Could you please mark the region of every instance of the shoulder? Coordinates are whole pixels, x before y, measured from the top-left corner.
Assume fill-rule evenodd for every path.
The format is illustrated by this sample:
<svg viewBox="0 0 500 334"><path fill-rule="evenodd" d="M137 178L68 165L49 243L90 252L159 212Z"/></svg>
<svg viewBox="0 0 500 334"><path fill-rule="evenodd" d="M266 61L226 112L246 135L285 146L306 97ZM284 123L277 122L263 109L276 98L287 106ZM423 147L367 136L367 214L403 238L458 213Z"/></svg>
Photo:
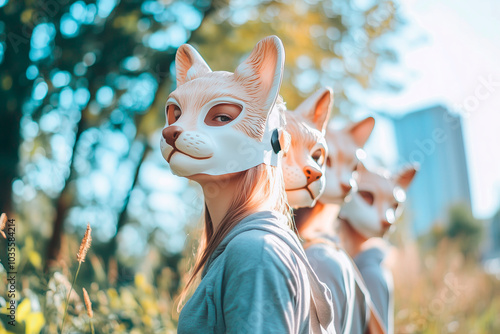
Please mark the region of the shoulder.
<svg viewBox="0 0 500 334"><path fill-rule="evenodd" d="M369 265L357 266L368 288L372 291L375 289L379 291L384 291L388 293L390 289L390 284L389 280L390 274L387 269L383 267L380 263L373 263Z"/></svg>
<svg viewBox="0 0 500 334"><path fill-rule="evenodd" d="M353 259L359 268L372 268L372 270L380 270L383 261L386 256L385 250L377 247L369 248L362 251Z"/></svg>
<svg viewBox="0 0 500 334"><path fill-rule="evenodd" d="M331 246L324 244L316 244L306 249L306 254L311 265L311 266L320 280L327 285L332 292L334 300L337 306L344 307L340 304L345 300L347 291L352 291L354 284L354 271L352 263L344 252Z"/></svg>
<svg viewBox="0 0 500 334"><path fill-rule="evenodd" d="M239 254L246 255L252 257L257 257L265 255L269 253L269 249L271 249L279 243L278 238L270 233L265 231L256 229L244 231L237 235L228 243L225 250L231 254Z"/></svg>
<svg viewBox="0 0 500 334"><path fill-rule="evenodd" d="M261 230L256 229L244 231L240 233L231 240L226 247L225 251L226 261L228 266L239 266L244 265L244 268L251 268L256 269L252 265L272 264L273 265L264 267L268 270L280 270L297 264L293 250L279 237L271 233Z"/></svg>
<svg viewBox="0 0 500 334"><path fill-rule="evenodd" d="M245 285L249 290L262 289L266 291L272 291L273 296L280 295L295 299L306 299L309 282L305 265L288 245L279 237L271 233L259 230L250 230L241 233L234 237L228 244L225 250L225 259L223 275L224 286L238 286Z"/></svg>
<svg viewBox="0 0 500 334"><path fill-rule="evenodd" d="M352 265L347 256L342 250L337 249L332 246L325 244L319 243L309 246L305 251L308 259L313 269L323 271L327 271L331 274L338 274L340 275L347 270L352 267Z"/></svg>

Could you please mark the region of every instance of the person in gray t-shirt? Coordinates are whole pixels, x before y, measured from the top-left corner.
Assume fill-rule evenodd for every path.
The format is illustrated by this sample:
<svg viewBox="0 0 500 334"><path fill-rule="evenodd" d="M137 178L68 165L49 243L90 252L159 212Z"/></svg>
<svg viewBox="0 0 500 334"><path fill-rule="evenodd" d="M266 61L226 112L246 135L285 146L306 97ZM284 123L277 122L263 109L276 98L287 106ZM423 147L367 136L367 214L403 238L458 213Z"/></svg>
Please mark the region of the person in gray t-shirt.
<svg viewBox="0 0 500 334"><path fill-rule="evenodd" d="M310 266L300 242L292 227L280 163L288 145L284 131L286 106L279 95L284 65L284 47L278 37L270 36L261 40L234 72L212 71L195 48L185 43L177 50L175 63L177 87L168 97L165 110L166 122L160 141L160 149L172 172L199 184L203 192L204 212L203 226L196 259L179 298L178 309L180 313L177 331L181 333L292 333L296 334L323 333L334 333L330 291L319 280ZM201 277L192 297L184 304L193 287Z"/></svg>
<svg viewBox="0 0 500 334"><path fill-rule="evenodd" d="M364 165L360 163L357 170L357 190L351 193L342 207L339 214L341 240L344 247L353 258L364 280L376 310L380 316L387 333L393 333L393 291L392 276L390 272L383 264L386 252L387 244L381 239L393 225L402 212L400 204L406 200L405 190L410 184L416 173L416 167L404 168L398 175L392 175L385 171L374 172L367 169Z"/></svg>
<svg viewBox="0 0 500 334"><path fill-rule="evenodd" d="M302 208L295 210L295 221L300 236L305 240L304 247L310 263L320 280L328 286L332 293L335 316L334 320L335 328L338 333L365 333L370 320L369 299L367 289L359 286L355 266L352 260L340 246L336 230L337 218L340 207L351 188L353 171L356 167L358 160L357 155L369 136L374 126L374 119L370 117L339 130L328 128L326 135L328 150L325 169L323 177L326 177L326 188L314 206Z"/></svg>

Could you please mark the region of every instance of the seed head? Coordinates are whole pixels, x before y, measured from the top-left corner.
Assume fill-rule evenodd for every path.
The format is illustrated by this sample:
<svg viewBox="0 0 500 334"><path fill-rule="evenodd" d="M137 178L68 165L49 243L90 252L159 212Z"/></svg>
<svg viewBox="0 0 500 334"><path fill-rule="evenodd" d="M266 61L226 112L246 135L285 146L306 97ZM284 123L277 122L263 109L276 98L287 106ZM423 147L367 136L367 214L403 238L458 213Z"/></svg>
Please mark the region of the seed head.
<svg viewBox="0 0 500 334"><path fill-rule="evenodd" d="M83 288L84 300L86 307L88 316L91 318L93 318L92 304L90 300L89 296L85 288Z"/></svg>
<svg viewBox="0 0 500 334"><path fill-rule="evenodd" d="M4 213L2 213L0 217L0 233L6 240L6 236L3 230L4 230L6 225L7 219L7 215Z"/></svg>
<svg viewBox="0 0 500 334"><path fill-rule="evenodd" d="M77 257L78 262L84 262L85 260L86 255L91 245L92 238L91 237L91 229L90 224L87 224L87 228L84 236L81 243Z"/></svg>

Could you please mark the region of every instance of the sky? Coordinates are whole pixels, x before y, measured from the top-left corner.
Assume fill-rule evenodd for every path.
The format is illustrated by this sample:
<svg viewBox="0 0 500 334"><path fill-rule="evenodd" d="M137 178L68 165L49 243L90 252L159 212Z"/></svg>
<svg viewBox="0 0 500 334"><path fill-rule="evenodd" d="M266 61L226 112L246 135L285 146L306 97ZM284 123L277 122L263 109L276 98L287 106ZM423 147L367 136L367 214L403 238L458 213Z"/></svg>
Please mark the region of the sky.
<svg viewBox="0 0 500 334"><path fill-rule="evenodd" d="M382 67L383 75L403 83L405 88L397 92L380 92L372 93L367 103L368 108L372 110L383 110L389 114L406 112L437 104L443 104L462 115L466 151L471 189L473 214L478 218L490 218L496 211L500 202L500 26L500 1L494 0L402 0L399 8L406 22L400 32L390 41L399 54L399 63ZM386 131L390 125L388 121L382 121L375 133L372 145L382 142L387 143L394 139L392 131ZM386 164L391 165L396 157L393 152L384 157Z"/></svg>

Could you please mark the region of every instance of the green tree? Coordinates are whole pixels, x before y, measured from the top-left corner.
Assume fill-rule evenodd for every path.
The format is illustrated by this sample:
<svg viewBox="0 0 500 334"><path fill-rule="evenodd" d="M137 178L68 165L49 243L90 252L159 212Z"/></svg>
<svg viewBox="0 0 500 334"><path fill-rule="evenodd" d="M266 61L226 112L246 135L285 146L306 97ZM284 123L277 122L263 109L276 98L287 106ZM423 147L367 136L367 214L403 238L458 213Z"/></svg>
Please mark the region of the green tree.
<svg viewBox="0 0 500 334"><path fill-rule="evenodd" d="M170 65L174 60L176 48L189 39L191 32L199 27L204 16L212 10L213 3L205 0L164 2L160 1L114 0L81 1L54 0L50 1L4 1L0 21L1 44L0 59L2 70L0 77L1 119L0 178L2 189L0 204L4 208L9 208L13 180L18 213L32 224L32 233L50 234L47 256L48 264L59 257L64 224L72 210L79 207L79 217L103 214L115 221L115 231L123 225L130 194L136 183L139 168L150 150L148 138L158 127L159 105L153 102L164 100L170 81ZM99 196L84 183L105 167L110 175L117 175L125 164L129 177L109 180L111 189L106 196ZM102 165L104 158L117 169L113 172ZM115 248L115 233L110 233L111 249ZM118 142L121 147L111 147Z"/></svg>
<svg viewBox="0 0 500 334"><path fill-rule="evenodd" d="M377 76L377 66L384 61L396 61L395 53L384 42L398 27L401 23L396 2L392 0L372 2L364 7L360 7L353 1L344 0L336 1L318 0L305 2L300 0L284 1L231 1L228 7L219 8L210 14L191 40L199 49L204 57L213 69L222 70L232 70L251 49L256 42L267 35L275 34L283 40L286 53L284 78L281 93L290 108L294 108L309 94L321 86L328 85L334 87L335 97L335 113L341 113L347 117L358 107L363 106L363 92L372 88L397 88L397 83L389 82Z"/></svg>
<svg viewBox="0 0 500 334"><path fill-rule="evenodd" d="M321 84L334 86L336 111L347 115L362 103L355 92L392 83L380 82L375 73L380 61L396 59L391 50L384 47L383 39L397 28L399 22L395 3L391 0L361 8L348 1L259 1L246 3L238 1L166 1L110 0L82 1L52 0L47 2L6 2L2 8L0 31L3 35L0 79L3 109L10 112L0 115L10 127L2 132L7 144L0 147L0 155L10 157L0 161L0 180L9 193L14 188L13 196L6 194L4 199L14 198L17 212L31 227L30 233L49 240L46 259L55 260L60 256L63 231L82 230L87 221L94 222L97 241L94 248L105 258L115 255L120 231L130 222L128 229L168 255L165 246L180 245L182 227L159 226L166 217L156 213L151 201L152 191L140 176L165 163L157 160L157 136L164 121L163 104L173 87L173 63L176 47L187 41L196 45L213 69L232 70L262 37L275 33L285 42L286 64L282 93L291 109ZM185 184L166 184L172 194L165 198L173 206L179 200L196 210L196 203L191 198ZM179 211L167 212L168 219L179 224ZM175 230L176 238L169 237L167 229ZM142 204L137 205L133 189ZM185 214L181 221L188 221L190 216Z"/></svg>
<svg viewBox="0 0 500 334"><path fill-rule="evenodd" d="M459 241L461 250L464 255L475 255L478 253L483 229L481 222L473 217L471 210L467 206L460 205L450 208L449 221L445 230L445 235L449 238Z"/></svg>

